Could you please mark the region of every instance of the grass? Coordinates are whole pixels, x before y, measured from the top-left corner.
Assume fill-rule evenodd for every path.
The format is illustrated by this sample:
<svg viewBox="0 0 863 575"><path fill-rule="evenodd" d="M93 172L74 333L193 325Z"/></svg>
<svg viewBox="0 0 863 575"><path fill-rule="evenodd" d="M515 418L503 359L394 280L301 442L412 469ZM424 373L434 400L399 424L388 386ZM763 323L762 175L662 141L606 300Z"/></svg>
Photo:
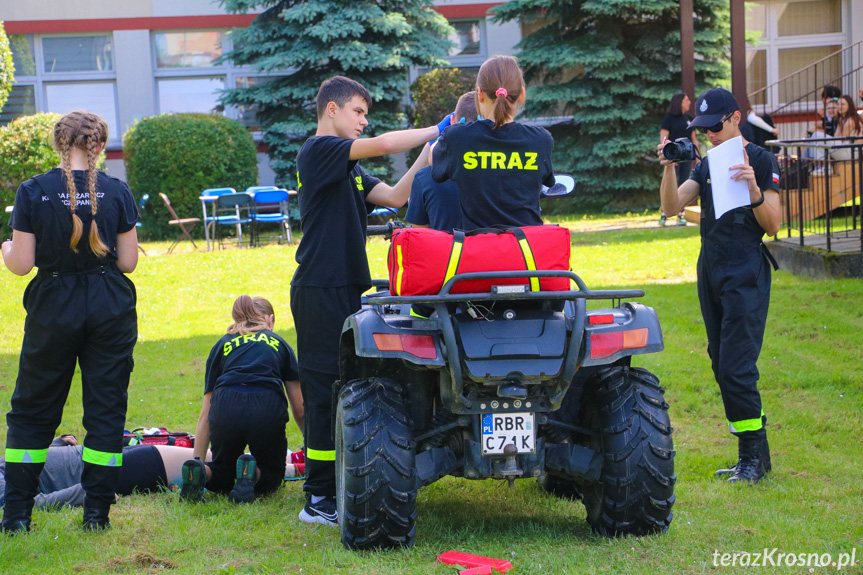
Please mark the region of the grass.
<svg viewBox="0 0 863 575"><path fill-rule="evenodd" d="M447 478L419 491L416 547L378 554L345 552L334 529L302 525L295 517L304 501L300 483L289 483L271 498L240 508L219 497L199 505L180 505L176 493L124 497L112 510L112 531L88 535L79 530L80 509L34 513L35 530L29 536L0 541L0 573L361 573L366 575L414 573L453 574L456 568L434 563L438 554L451 549L512 560L516 573L745 573L753 568L713 566L713 554L778 548L780 553L832 553L833 559L856 548L857 559L863 559L863 475L860 464L863 339L863 280L816 281L775 272L771 308L759 369L774 461L774 472L758 486L734 488L712 478L712 470L733 462L736 448L727 432L718 389L712 377L694 281L699 242L697 227L582 231L574 236L572 266L592 288L641 287L648 293L642 301L658 310L666 345L663 353L637 357L634 363L656 372L665 387L675 431L677 484L673 521L667 535L609 541L588 531L582 504L548 497L530 480L519 481L512 490L502 482ZM294 269L295 247L271 246L261 249L195 253L183 244L174 256L163 256L168 244L146 244L147 254L132 277L139 290L140 337L129 395L128 427L159 425L193 432L199 408L206 354L227 326L233 299L242 292L269 297L277 312L276 330L292 344L296 339L289 311L289 282ZM24 317L20 299L28 279L2 272L0 284L0 409L7 410L15 381ZM80 386L74 382L60 430L82 434ZM375 238L368 249L374 276L384 276L387 244ZM564 222L584 230L612 228L627 218L577 219ZM770 567L763 572L810 572L807 568ZM289 445L299 446L302 438L290 422ZM836 572L835 567L813 567L815 573ZM842 572L861 572L861 563Z"/></svg>

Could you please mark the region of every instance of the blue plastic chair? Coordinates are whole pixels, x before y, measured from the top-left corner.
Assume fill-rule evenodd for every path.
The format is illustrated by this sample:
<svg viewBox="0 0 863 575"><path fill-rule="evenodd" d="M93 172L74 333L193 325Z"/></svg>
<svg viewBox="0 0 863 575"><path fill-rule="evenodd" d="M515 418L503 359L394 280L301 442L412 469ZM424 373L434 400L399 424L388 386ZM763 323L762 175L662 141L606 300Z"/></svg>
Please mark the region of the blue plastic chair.
<svg viewBox="0 0 863 575"><path fill-rule="evenodd" d="M210 238L214 238L214 225L222 218L232 217L232 215L227 215L221 216L216 214L216 201L209 202L202 200L202 207L204 219L205 233L205 237L207 244L207 249L210 250ZM201 197L216 197L227 194L237 193L234 188L226 187L221 188L210 188L202 191ZM207 213L207 204L209 203L213 206L210 214Z"/></svg>
<svg viewBox="0 0 863 575"><path fill-rule="evenodd" d="M255 210L253 217L255 222L254 231L256 245L260 245L260 223L274 223L279 224L281 238L290 244L292 240L288 205L289 197L289 191L273 187L268 188L256 191L254 196Z"/></svg>
<svg viewBox="0 0 863 575"><path fill-rule="evenodd" d="M214 223L216 224L217 238L222 244L221 231L222 227L226 225L235 226L237 230L237 239L238 245L242 246L242 225L249 225L250 246L254 246L255 240L253 226L255 210L254 202L250 193L240 192L242 193L230 193L219 195L216 200L218 216ZM245 209L245 215L242 214Z"/></svg>

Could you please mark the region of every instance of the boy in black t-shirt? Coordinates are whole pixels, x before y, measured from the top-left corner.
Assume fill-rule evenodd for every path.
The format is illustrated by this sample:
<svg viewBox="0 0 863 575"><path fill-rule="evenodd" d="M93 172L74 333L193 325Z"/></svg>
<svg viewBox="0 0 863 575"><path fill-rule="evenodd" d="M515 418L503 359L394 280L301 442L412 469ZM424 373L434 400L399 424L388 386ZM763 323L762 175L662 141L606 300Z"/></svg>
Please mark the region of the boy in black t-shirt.
<svg viewBox="0 0 863 575"><path fill-rule="evenodd" d="M339 341L344 320L360 309L360 295L372 285L365 249L367 215L374 205L399 208L408 200L413 179L418 169L428 163L428 146L397 184L390 186L365 172L356 162L360 159L402 152L437 138L450 121L449 115L436 127L390 132L374 138L359 138L368 122L366 118L371 102L370 94L360 83L338 75L323 82L316 98L318 126L315 136L306 141L297 157L299 202L303 234L296 256L298 266L291 283L291 307L296 327L300 381L305 404L306 478L304 489L309 499L298 517L304 522L336 525L338 516L336 509L332 410L333 386L339 375Z"/></svg>

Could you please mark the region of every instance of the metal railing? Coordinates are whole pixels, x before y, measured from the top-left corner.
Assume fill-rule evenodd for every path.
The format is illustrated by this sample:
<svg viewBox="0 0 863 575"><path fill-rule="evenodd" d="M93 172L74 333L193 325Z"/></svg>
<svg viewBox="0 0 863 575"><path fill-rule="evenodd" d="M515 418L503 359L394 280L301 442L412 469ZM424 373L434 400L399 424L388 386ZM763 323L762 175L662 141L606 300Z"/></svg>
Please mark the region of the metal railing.
<svg viewBox="0 0 863 575"><path fill-rule="evenodd" d="M784 138L803 137L807 127L812 125L815 119L815 112L823 106L820 96L824 86L829 84L839 87L843 94L848 94L858 102L858 91L863 84L863 40L843 48L771 84L749 94L748 97L754 111L759 115L768 114L778 123Z"/></svg>
<svg viewBox="0 0 863 575"><path fill-rule="evenodd" d="M797 237L800 246L825 247L827 251L863 251L863 240L861 210L861 195L863 191L863 138L827 138L822 139L788 140L770 141L767 145L782 148L777 157L781 166L780 195L784 229L776 237L787 241Z"/></svg>

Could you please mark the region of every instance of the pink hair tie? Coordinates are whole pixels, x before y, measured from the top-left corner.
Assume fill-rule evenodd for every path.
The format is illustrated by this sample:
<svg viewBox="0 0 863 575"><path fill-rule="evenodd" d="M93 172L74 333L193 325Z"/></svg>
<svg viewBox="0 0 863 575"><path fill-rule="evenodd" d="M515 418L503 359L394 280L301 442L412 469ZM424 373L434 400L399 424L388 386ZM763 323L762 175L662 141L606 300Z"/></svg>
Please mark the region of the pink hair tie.
<svg viewBox="0 0 863 575"><path fill-rule="evenodd" d="M506 89L502 87L495 92L496 97L501 97L499 96L508 97L508 93Z"/></svg>

